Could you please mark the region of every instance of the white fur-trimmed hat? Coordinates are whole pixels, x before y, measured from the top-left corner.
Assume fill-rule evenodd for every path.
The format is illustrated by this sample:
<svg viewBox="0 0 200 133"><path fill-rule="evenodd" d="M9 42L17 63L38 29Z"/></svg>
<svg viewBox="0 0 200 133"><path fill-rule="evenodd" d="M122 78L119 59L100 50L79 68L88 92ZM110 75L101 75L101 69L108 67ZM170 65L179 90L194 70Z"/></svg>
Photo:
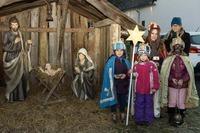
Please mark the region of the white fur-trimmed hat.
<svg viewBox="0 0 200 133"><path fill-rule="evenodd" d="M137 50L137 54L140 56L143 54L147 54L145 55L150 56L151 50L150 45L149 47L148 43L144 44L143 42L142 44L140 44Z"/></svg>
<svg viewBox="0 0 200 133"><path fill-rule="evenodd" d="M185 43L182 39L182 38L178 36L178 37L172 39L172 46L177 45L175 44L183 45L181 46L185 47Z"/></svg>
<svg viewBox="0 0 200 133"><path fill-rule="evenodd" d="M126 47L124 43L125 42L119 41L115 43L114 42L113 49L114 50L126 50Z"/></svg>

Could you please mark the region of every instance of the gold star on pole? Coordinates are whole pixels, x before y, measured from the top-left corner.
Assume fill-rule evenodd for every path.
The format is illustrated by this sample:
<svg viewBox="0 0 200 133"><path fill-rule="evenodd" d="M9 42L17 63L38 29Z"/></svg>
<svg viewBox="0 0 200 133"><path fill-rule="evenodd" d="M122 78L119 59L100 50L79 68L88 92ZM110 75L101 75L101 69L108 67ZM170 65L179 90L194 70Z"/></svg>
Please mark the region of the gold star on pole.
<svg viewBox="0 0 200 133"><path fill-rule="evenodd" d="M130 35L127 39L128 40L132 41L134 45L137 44L138 41L143 42L145 41L143 40L142 35L146 32L144 31L139 31L137 24L134 29L135 30L128 30L128 31Z"/></svg>

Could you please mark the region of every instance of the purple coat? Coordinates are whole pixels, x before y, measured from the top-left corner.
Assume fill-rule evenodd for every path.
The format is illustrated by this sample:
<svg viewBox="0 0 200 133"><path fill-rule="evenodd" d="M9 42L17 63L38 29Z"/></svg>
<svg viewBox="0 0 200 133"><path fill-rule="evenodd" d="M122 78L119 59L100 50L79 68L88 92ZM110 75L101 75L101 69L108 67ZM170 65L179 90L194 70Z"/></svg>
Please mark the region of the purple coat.
<svg viewBox="0 0 200 133"><path fill-rule="evenodd" d="M170 71L169 80L167 81L169 81L168 85L170 86L168 87L177 88L187 88L188 86L188 82L190 79L189 74L183 61L180 56L176 56L172 64ZM182 79L183 81L183 85L181 86L174 84L174 82L172 80L173 78L178 80Z"/></svg>

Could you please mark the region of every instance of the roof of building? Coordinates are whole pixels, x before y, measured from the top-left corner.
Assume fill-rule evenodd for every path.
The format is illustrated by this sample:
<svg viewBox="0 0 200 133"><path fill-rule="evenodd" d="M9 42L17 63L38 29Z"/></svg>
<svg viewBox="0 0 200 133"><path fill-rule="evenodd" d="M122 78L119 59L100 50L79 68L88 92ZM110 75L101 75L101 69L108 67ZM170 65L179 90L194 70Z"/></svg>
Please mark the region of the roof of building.
<svg viewBox="0 0 200 133"><path fill-rule="evenodd" d="M132 9L139 8L143 7L148 6L154 5L154 2L158 0L108 0L108 1L120 9L120 10L125 11Z"/></svg>
<svg viewBox="0 0 200 133"><path fill-rule="evenodd" d="M110 2L103 0L99 1L89 0L69 0L69 9L80 14L81 15L94 20L99 21L108 18L124 27L130 29L132 29L136 26L134 25L138 25L140 29L145 29L144 27L138 24L137 23L137 22L127 16L121 11L110 3ZM41 6L46 4L45 1L46 0L1 0L0 3L0 16L3 16L22 11L33 8ZM54 2L59 2L59 0L49 0L47 1Z"/></svg>

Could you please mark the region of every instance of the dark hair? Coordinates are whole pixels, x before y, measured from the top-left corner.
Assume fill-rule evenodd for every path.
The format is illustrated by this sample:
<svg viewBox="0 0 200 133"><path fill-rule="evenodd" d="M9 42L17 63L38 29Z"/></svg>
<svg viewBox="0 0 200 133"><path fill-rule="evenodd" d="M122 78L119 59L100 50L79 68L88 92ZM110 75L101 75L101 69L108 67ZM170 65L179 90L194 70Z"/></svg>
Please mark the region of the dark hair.
<svg viewBox="0 0 200 133"><path fill-rule="evenodd" d="M157 38L154 43L156 46L157 50L162 49L163 49L163 42L161 41L160 34L160 29L159 25L158 28L153 28L153 26L151 26L149 32L148 30L148 35L146 39L145 38L145 43L148 43L151 48L152 43L151 36L151 34L153 30L157 30Z"/></svg>
<svg viewBox="0 0 200 133"><path fill-rule="evenodd" d="M11 29L11 23L18 23L18 27L20 27L19 20L15 17L17 16L14 16L10 18L9 21L9 26Z"/></svg>
<svg viewBox="0 0 200 133"><path fill-rule="evenodd" d="M126 58L126 50L122 49L123 53L124 54L120 57ZM115 51L117 50L113 50L114 54L112 54L116 56L116 55Z"/></svg>

